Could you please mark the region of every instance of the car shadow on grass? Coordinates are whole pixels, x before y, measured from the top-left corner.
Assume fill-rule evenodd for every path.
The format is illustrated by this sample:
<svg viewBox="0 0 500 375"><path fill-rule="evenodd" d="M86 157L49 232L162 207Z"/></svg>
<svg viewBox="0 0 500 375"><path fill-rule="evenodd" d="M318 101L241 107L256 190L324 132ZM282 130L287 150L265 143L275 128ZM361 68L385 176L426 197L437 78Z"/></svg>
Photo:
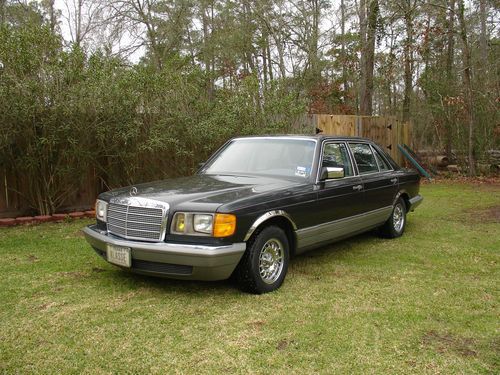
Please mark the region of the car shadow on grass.
<svg viewBox="0 0 500 375"><path fill-rule="evenodd" d="M242 293L239 289L236 280L232 277L226 280L216 281L181 280L138 274L122 269L114 268L112 272L112 279L122 285L128 285L133 288L146 287L162 293L186 294L190 296L208 294L212 295L216 294L226 296L231 295L241 295ZM354 252L357 246L362 246L370 241L381 239L373 232L368 232L353 237L332 243L326 245L305 253L292 257L288 273L289 278L291 274L299 277L305 273L304 269L308 268L317 264L323 264L327 262L334 264L338 261L347 257Z"/></svg>
<svg viewBox="0 0 500 375"><path fill-rule="evenodd" d="M178 294L177 293L193 295L207 293L228 294L237 294L238 290L235 283L231 280L211 281L181 280L140 274L127 271L128 270L115 269L113 272L113 279L117 280L121 283L127 284L133 287L146 287L157 292Z"/></svg>

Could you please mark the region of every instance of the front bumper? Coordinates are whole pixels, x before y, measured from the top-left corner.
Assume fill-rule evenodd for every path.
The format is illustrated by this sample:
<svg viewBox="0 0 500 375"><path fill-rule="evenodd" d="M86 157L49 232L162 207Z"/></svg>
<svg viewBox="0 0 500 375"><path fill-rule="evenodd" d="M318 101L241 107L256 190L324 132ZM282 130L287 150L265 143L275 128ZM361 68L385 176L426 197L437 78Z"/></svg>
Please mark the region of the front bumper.
<svg viewBox="0 0 500 375"><path fill-rule="evenodd" d="M107 260L106 249L108 244L129 247L131 251L132 264L131 268L121 267L138 273L179 279L200 280L220 280L227 279L234 270L246 249L246 243L236 243L224 246L216 246L189 244L169 243L164 242L154 243L126 240L110 235L105 231L98 229L96 225L91 225L82 229L86 239L89 243L100 256Z"/></svg>

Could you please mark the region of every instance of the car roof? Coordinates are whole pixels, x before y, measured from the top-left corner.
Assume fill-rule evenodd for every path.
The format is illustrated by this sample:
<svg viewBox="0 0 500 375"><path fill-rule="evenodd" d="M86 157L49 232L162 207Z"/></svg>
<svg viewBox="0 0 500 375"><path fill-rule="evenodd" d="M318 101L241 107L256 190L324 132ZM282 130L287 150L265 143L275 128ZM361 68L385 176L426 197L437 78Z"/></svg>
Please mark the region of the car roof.
<svg viewBox="0 0 500 375"><path fill-rule="evenodd" d="M320 134L315 135L305 134L275 134L271 135L262 135L248 136L236 137L232 139L238 139L261 138L279 138L302 139L309 139L317 141L330 140L348 141L352 140L357 141L369 142L373 143L373 141L369 139L361 137L347 136L328 135Z"/></svg>

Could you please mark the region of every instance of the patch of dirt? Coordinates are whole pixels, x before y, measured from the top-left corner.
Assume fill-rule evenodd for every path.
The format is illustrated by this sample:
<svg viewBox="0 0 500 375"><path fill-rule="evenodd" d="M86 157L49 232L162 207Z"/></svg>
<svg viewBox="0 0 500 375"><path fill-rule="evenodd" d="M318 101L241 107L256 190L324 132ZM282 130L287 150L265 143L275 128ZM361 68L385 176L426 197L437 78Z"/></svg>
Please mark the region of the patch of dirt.
<svg viewBox="0 0 500 375"><path fill-rule="evenodd" d="M45 311L50 309L54 307L64 306L65 304L66 303L48 302L49 303L45 303L37 307L41 311Z"/></svg>
<svg viewBox="0 0 500 375"><path fill-rule="evenodd" d="M288 346L294 342L286 339L283 339L279 341L276 347L278 351L279 350L282 351L286 349L287 349Z"/></svg>
<svg viewBox="0 0 500 375"><path fill-rule="evenodd" d="M27 260L32 263L38 262L39 260L39 258L34 255L30 254L29 256L28 254Z"/></svg>
<svg viewBox="0 0 500 375"><path fill-rule="evenodd" d="M98 273L105 272L106 270L102 268L97 267L93 267L92 270L92 272Z"/></svg>
<svg viewBox="0 0 500 375"><path fill-rule="evenodd" d="M255 320L247 322L247 325L251 327L255 330L260 331L263 326L265 325L265 321L261 320Z"/></svg>
<svg viewBox="0 0 500 375"><path fill-rule="evenodd" d="M454 352L464 357L473 357L477 355L475 348L475 343L474 339L457 336L447 333L439 333L435 331L429 331L423 336L422 340L423 344L435 347L437 351L441 353L450 352Z"/></svg>
<svg viewBox="0 0 500 375"><path fill-rule="evenodd" d="M467 215L467 220L477 223L500 223L500 205L497 205L483 209L468 209L463 212Z"/></svg>

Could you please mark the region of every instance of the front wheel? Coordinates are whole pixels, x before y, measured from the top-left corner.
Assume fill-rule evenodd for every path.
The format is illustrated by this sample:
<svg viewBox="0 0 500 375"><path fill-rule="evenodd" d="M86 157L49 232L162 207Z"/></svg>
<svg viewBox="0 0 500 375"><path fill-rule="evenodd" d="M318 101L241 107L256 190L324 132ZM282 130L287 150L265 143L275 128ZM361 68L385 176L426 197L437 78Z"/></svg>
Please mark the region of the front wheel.
<svg viewBox="0 0 500 375"><path fill-rule="evenodd" d="M392 238L396 238L401 236L404 232L406 224L406 207L405 203L401 197L396 202L394 206L390 217L389 218L380 229L380 232L383 237Z"/></svg>
<svg viewBox="0 0 500 375"><path fill-rule="evenodd" d="M250 293L259 294L270 292L276 290L282 285L288 269L289 259L289 244L287 236L282 229L276 226L269 226L258 232L248 243L248 248L240 262L236 271L236 275L239 286L242 290Z"/></svg>

